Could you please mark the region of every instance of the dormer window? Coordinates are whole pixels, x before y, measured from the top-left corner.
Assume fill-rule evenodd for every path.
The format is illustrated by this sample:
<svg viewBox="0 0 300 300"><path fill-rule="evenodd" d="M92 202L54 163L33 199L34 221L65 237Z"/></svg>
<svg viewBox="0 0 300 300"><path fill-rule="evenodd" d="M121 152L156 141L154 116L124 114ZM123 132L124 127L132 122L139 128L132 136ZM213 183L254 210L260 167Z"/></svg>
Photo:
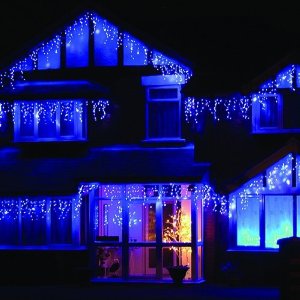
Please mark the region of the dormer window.
<svg viewBox="0 0 300 300"><path fill-rule="evenodd" d="M86 125L83 111L84 107L82 100L41 100L39 101L16 101L14 105L14 140L17 142L25 142L70 141L76 141L85 140L86 135L85 131Z"/></svg>
<svg viewBox="0 0 300 300"><path fill-rule="evenodd" d="M252 95L252 133L291 133L300 132L300 120L299 116L300 108L300 98L299 91L300 83L299 79L300 69L300 65L289 65L278 73L275 79L264 82L260 87L260 91L257 93Z"/></svg>
<svg viewBox="0 0 300 300"><path fill-rule="evenodd" d="M253 133L277 133L300 132L300 121L299 117L300 107L300 99L298 94L294 92L283 91L275 94L268 94L256 95L252 98L253 100L252 123Z"/></svg>
<svg viewBox="0 0 300 300"><path fill-rule="evenodd" d="M182 142L185 140L181 138L181 86L174 76L148 76L142 78L142 83L145 87L146 91L146 133L145 142Z"/></svg>
<svg viewBox="0 0 300 300"><path fill-rule="evenodd" d="M282 126L281 109L282 104L282 100L279 95L273 94L266 94L263 96L253 96L253 116L252 120L253 124L253 133L260 133L280 130Z"/></svg>

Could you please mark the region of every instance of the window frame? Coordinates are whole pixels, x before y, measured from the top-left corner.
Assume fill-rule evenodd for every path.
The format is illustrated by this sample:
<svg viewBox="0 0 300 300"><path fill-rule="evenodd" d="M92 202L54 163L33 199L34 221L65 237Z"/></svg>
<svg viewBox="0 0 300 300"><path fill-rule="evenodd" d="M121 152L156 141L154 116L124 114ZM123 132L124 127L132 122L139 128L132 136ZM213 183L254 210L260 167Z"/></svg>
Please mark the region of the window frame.
<svg viewBox="0 0 300 300"><path fill-rule="evenodd" d="M182 125L181 117L182 119L181 94L181 84L176 79L176 75L159 75L157 76L144 76L142 79L142 84L145 88L145 96L146 100L145 111L145 141L179 141L183 140L181 137L182 131L181 127ZM178 112L177 116L178 124L176 130L178 132L173 135L167 136L150 136L151 129L150 118L150 105L157 103L169 103L167 102L177 104ZM155 89L177 89L177 96L169 98L151 98L151 90Z"/></svg>
<svg viewBox="0 0 300 300"><path fill-rule="evenodd" d="M155 215L156 213L155 231L156 237L155 241L150 240L144 241L133 241L130 239L129 220L129 208L127 194L127 188L130 184L122 183L124 184L115 184L121 187L120 198L114 198L120 200L122 209L122 241L100 241L96 238L98 234L101 224L95 222L101 221L97 214L99 207L98 203L104 198L98 195L99 191L89 193L90 197L90 216L91 222L96 226L91 226L90 231L91 243L95 249L100 246L103 247L117 247L121 249L123 268L122 276L128 277L132 280L136 275L130 274L129 261L131 247L140 247L141 249L156 248L156 278L162 280L167 279L165 272L164 274L163 257L162 253L164 248L169 248L173 246L183 248L189 248L198 255L191 255L191 268L192 266L191 280L201 280L203 276L202 268L203 258L203 249L204 245L203 238L204 237L203 226L204 219L203 210L201 210L201 215L197 214L197 208L195 199L195 195L192 191L189 196L182 195L178 198L176 195L155 195L147 196L149 202L154 202L156 205ZM188 205L191 211L191 240L188 242L171 242L163 241L163 207L165 201L171 201L175 206L178 199L189 201ZM151 186L156 186L161 193L163 190L163 186L168 186L171 184L163 183L142 183L138 185ZM133 201L144 201L143 197L132 197ZM189 183L178 183L178 185L192 185ZM201 227L198 226L198 221L201 222ZM202 207L202 198L199 199ZM96 263L93 268L97 268ZM201 220L197 220L200 216Z"/></svg>
<svg viewBox="0 0 300 300"><path fill-rule="evenodd" d="M271 196L291 196L293 201L293 210L292 214L293 214L291 222L292 226L293 235L296 236L297 234L297 222L300 222L300 217L298 221L297 218L297 201L297 197L300 197L299 191L298 193L287 193L283 194L277 193L273 194L271 193L255 194L251 194L247 195L247 198L258 198L260 202L259 207L259 225L258 223L259 231L260 245L256 246L247 246L237 245L238 228L237 227L237 198L241 198L234 196L231 202L231 206L235 208L232 212L231 218L229 220L229 250L235 250L239 251L244 250L251 251L278 251L279 248L266 247L266 230L265 226L266 222L266 211L265 206L266 198Z"/></svg>

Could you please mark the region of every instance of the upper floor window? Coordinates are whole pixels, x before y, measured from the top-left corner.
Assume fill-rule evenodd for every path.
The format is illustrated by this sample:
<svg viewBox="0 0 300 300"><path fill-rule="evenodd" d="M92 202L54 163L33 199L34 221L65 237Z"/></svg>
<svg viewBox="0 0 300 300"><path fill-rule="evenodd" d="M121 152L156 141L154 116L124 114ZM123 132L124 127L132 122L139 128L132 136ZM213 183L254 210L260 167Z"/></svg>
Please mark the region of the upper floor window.
<svg viewBox="0 0 300 300"><path fill-rule="evenodd" d="M274 132L278 133L283 132L300 132L300 121L299 117L300 107L300 97L296 93L282 92L275 94L269 94L257 95L253 97L252 114L252 123L253 133L269 133Z"/></svg>
<svg viewBox="0 0 300 300"><path fill-rule="evenodd" d="M39 101L16 101L14 107L14 141L27 141L31 142L38 141L70 141L85 140L86 136L86 128L83 100L41 100Z"/></svg>
<svg viewBox="0 0 300 300"><path fill-rule="evenodd" d="M142 82L146 89L146 140L159 140L164 141L169 140L177 140L181 139L181 85L175 82L174 76L147 76L149 77L144 77Z"/></svg>

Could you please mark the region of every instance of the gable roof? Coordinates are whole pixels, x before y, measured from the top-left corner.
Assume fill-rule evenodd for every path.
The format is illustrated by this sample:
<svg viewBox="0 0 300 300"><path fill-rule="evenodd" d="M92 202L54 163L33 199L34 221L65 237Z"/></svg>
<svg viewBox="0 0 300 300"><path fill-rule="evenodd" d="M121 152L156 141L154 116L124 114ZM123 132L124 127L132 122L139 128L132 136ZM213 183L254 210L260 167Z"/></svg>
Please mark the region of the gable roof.
<svg viewBox="0 0 300 300"><path fill-rule="evenodd" d="M293 153L294 154L300 154L300 141L294 138L291 138L286 145L274 152L269 156L245 172L236 180L227 185L226 190L229 194L230 193L237 189L242 185L258 175L264 172L264 171L289 154Z"/></svg>
<svg viewBox="0 0 300 300"><path fill-rule="evenodd" d="M99 16L118 29L116 38L118 39L117 48L123 43L122 39L127 36L136 38L138 43L140 42L144 51L149 51L151 59L150 64L157 70L164 74L184 74L187 81L192 76L191 67L191 63L179 56L174 52L163 45L157 43L154 38L147 37L145 34L132 27L126 22L117 18L102 7L89 3L84 4L82 3L68 12L68 14L57 21L47 28L43 32L39 31L35 38L28 42L26 46L9 56L5 57L5 60L1 63L0 61L0 67L3 71L0 76L2 86L4 76L12 78L15 71L24 71L24 59L34 60L32 59L40 49L43 49L44 45L62 35L72 31L77 24L92 22L95 25ZM60 43L60 40L52 42L55 43ZM111 34L107 29L106 34ZM15 62L18 58L15 57L19 57L19 61Z"/></svg>
<svg viewBox="0 0 300 300"><path fill-rule="evenodd" d="M242 87L242 91L244 94L248 94L254 91L259 89L262 84L271 79L274 79L279 72L290 65L293 65L300 64L300 49L295 49L289 52L275 64L253 79L247 84Z"/></svg>

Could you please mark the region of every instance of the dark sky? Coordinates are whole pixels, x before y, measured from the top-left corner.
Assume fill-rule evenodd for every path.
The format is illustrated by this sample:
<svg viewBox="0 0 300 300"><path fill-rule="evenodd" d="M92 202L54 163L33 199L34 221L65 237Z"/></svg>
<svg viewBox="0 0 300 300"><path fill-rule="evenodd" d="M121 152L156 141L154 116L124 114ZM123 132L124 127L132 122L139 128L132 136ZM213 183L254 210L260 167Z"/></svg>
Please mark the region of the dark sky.
<svg viewBox="0 0 300 300"><path fill-rule="evenodd" d="M288 6L289 11L284 7L280 7L274 13L269 7L263 8L254 2L242 2L239 6L235 4L229 5L227 1L214 2L194 1L185 0L179 1L154 0L150 1L100 0L84 0L78 1L62 0L38 1L7 1L5 7L1 7L0 18L1 31L0 62L4 61L8 55L17 51L47 28L71 12L80 3L89 2L99 4L117 17L175 51L181 56L192 62L195 67L195 78L200 92L221 91L229 91L237 89L265 71L298 45L300 38L300 27L297 23L298 18L290 15L292 7Z"/></svg>

